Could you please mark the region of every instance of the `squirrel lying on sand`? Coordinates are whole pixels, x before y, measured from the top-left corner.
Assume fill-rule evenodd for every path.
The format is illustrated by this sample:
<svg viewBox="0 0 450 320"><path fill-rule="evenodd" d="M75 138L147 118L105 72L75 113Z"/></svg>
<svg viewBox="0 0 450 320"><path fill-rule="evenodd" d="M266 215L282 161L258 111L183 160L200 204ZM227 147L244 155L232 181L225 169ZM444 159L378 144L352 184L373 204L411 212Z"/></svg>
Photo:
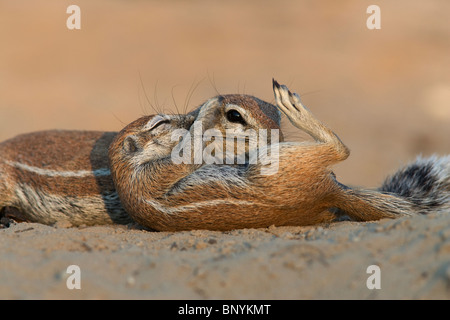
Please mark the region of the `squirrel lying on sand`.
<svg viewBox="0 0 450 320"><path fill-rule="evenodd" d="M259 162L228 165L212 163L197 164L193 162L174 164L172 154L156 154L160 146L147 142L146 137L141 137L129 147L136 130L141 131L140 121L132 123L119 133L111 144L109 153L112 177L123 206L133 219L148 228L167 231L197 229L226 230L238 228L251 228L287 225L308 225L332 221L342 215L348 215L352 220L364 221L439 210L450 210L450 157L421 159L401 170L387 180L379 190L352 189L338 182L330 168L334 164L349 157L349 150L334 133L320 122L302 105L298 96L274 81L273 86L277 106L295 126L312 136L316 143L279 142L276 157L278 164L277 170L271 174L261 174L267 163ZM201 107L196 119L212 127L218 125L212 119L226 119L236 124L235 132L249 124L262 128L262 121L254 122L258 117L253 114L263 102L252 97L236 101L220 95ZM279 117L275 112L264 113L279 125ZM188 141L195 141L195 133L191 130L187 134L193 137ZM231 112L241 114L231 119L227 115ZM245 152L251 152L247 144ZM203 149L208 144L203 140Z"/></svg>
<svg viewBox="0 0 450 320"><path fill-rule="evenodd" d="M198 229L223 230L288 225L308 225L333 221L344 215L359 222L435 211L450 212L450 156L419 158L387 179L379 190L353 189L338 182L330 168L334 164L347 158L350 152L336 134L321 123L302 105L298 96L274 81L273 86L277 107L249 95L221 95L210 99L192 112L185 115L165 115L145 116L131 123L118 133L70 131L49 131L19 136L0 144L0 208L8 207L7 214L15 219L50 224L60 221L67 221L73 225L88 225L114 223L127 223L133 220L150 229L168 231ZM314 143L284 142L280 126L280 109L294 125L314 138ZM211 158L198 162L194 151L191 155L183 155L183 161L174 161L174 150L182 144L193 149L209 150ZM267 145L257 145L249 130L266 132ZM227 149L228 136L231 132L233 141L241 141L244 149ZM225 139L206 137L212 131L223 135ZM173 139L177 130L184 130L181 139ZM229 161L238 159L242 153L243 161ZM220 147L227 152L219 153ZM277 131L279 136L270 134Z"/></svg>

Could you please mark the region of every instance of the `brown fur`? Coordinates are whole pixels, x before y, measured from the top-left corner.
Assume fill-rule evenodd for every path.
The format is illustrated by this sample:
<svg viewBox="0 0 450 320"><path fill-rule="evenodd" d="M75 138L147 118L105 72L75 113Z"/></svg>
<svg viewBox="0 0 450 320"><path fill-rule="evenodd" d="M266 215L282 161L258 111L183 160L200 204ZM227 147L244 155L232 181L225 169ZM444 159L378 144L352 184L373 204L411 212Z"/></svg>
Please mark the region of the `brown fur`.
<svg viewBox="0 0 450 320"><path fill-rule="evenodd" d="M108 149L117 132L79 131L53 130L24 134L0 143L0 212L16 220L53 224L59 221L65 221L75 225L89 225L132 222L132 220L122 207L109 172ZM155 155L169 154L175 142L170 141L171 133L176 129L188 129L199 112L201 107L186 115L162 116L144 116L133 123L141 129L149 124L150 120L160 119L151 130L126 130L128 148L140 148L150 141L156 148ZM273 112L269 106L260 110L254 110L254 114L270 122L273 127L278 126L271 119L267 120L263 112ZM229 103L240 103L241 96L228 95L210 100L228 99ZM208 114L224 118L223 110L208 109ZM218 125L219 130L224 129Z"/></svg>
<svg viewBox="0 0 450 320"><path fill-rule="evenodd" d="M74 131L52 130L21 135L6 141L0 144L0 208L11 207L19 209L6 211L14 218L21 220L39 222L50 224L63 220L76 224L99 224L119 222L130 222L131 220L121 207L108 211L101 199L102 196L106 196L115 192L114 186L110 176L101 174L97 176L93 174L96 170L109 169L107 151L110 143L117 133L112 132ZM90 201L91 198L96 198L98 203L94 207ZM88 207L85 211L81 207L83 203ZM88 214L87 210L92 210L92 214Z"/></svg>
<svg viewBox="0 0 450 320"><path fill-rule="evenodd" d="M168 155L137 166L133 161L134 155L123 150L123 143L130 131L140 130L140 122L134 122L121 131L111 145L109 154L111 163L112 176L123 204L129 214L140 224L153 229L170 231L196 229L227 230L238 228L248 228L267 227L271 225L309 225L332 221L337 218L336 213L344 213L357 220L369 220L395 216L392 212L383 207L383 202L392 200L396 201L393 196L385 195L368 196L370 192L363 193L357 190L352 190L337 182L330 168L334 164L347 158L350 151L333 132L318 121L300 102L297 95L290 93L288 89L274 82L274 90L278 108L285 113L294 125L308 133L315 139L317 143L280 143L279 169L275 175L260 175L261 164L224 166L216 165L174 164ZM214 107L197 112L197 121L203 121L205 130L218 125L219 117L228 104L235 104L247 109L249 115L256 114L252 119L262 128L279 129L279 116L269 104L253 97L233 95L212 102ZM150 149L156 146L148 145Z"/></svg>
<svg viewBox="0 0 450 320"><path fill-rule="evenodd" d="M53 130L20 135L0 144L0 210L4 210L5 215L16 220L53 224L60 221L66 221L73 225L92 225L118 223L129 223L133 221L125 211L116 192L110 173L108 155L108 149L117 132L77 131ZM187 118L184 114L175 118ZM143 117L143 121L147 120L152 117ZM158 136L151 137L157 142Z"/></svg>
<svg viewBox="0 0 450 320"><path fill-rule="evenodd" d="M277 107L252 96L242 95L226 95L212 98L189 114L145 116L131 123L120 132L48 131L18 136L0 144L0 210L9 207L17 208L14 218L50 224L63 220L75 225L85 225L132 222L131 218L146 227L158 230L182 230L199 229L226 230L241 228L293 225L309 225L332 221L344 214L355 220L364 221L396 216L414 211L410 201L386 192L352 189L337 182L331 170L332 165L347 158L350 151L333 132L317 120L286 87L274 82L274 90ZM283 112L295 126L311 135L317 141L313 143L283 142L283 134L280 130L278 169L273 175L264 175L261 170L268 166L260 162L230 165L185 163L174 164L170 156L178 141L171 139L176 129L187 129L185 137L194 137L194 120L201 121L203 131L214 128L225 134L228 130L240 134L249 129L280 129L280 114L277 108ZM230 110L239 112L244 121L238 123L227 118ZM215 141L202 141L203 148L217 142ZM250 153L250 143L246 139L245 152ZM278 141L268 141L274 146Z"/></svg>

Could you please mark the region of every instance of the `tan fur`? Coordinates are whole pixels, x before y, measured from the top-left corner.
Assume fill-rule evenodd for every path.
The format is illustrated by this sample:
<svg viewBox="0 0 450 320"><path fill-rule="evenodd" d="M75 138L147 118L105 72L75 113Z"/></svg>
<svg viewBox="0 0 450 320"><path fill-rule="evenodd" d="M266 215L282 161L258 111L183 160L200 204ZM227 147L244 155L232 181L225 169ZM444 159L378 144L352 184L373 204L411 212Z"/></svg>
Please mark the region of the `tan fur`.
<svg viewBox="0 0 450 320"><path fill-rule="evenodd" d="M0 143L0 213L16 220L53 224L59 221L65 221L75 226L133 222L130 217L123 208L111 178L108 157L108 149L117 132L79 131L53 130L24 134ZM149 152L143 154L139 161L155 161L164 156L169 155L176 142L171 140L171 133L177 129L189 129L201 109L204 117L216 117L216 129L224 131L227 123L224 109L215 109L215 101L225 99L227 104L240 104L252 110L251 115L256 118L248 128L259 128L259 121L267 121L267 126L279 128L279 115L274 107L268 104L260 109L252 100L240 95L228 95L210 99L199 108L186 115L166 115L144 116L132 124L140 130L135 130L129 125L124 143L129 148L146 148ZM272 115L272 119L266 116L265 112Z"/></svg>
<svg viewBox="0 0 450 320"><path fill-rule="evenodd" d="M92 225L118 223L129 223L133 221L125 211L115 190L110 173L108 155L108 149L111 142L117 133L112 132L52 130L20 135L0 144L0 210L5 210L5 215L19 221L27 221L53 224L59 221L65 221L75 226L80 225ZM188 115L184 115L170 118L187 119ZM157 143L160 136L155 134L152 138ZM148 117L141 120L147 120L152 117ZM191 123L186 123L187 129Z"/></svg>
<svg viewBox="0 0 450 320"><path fill-rule="evenodd" d="M317 120L301 103L297 95L290 93L288 89L274 82L274 92L278 108L285 113L292 123L312 136L317 143L280 142L279 170L274 175L261 175L261 164L224 166L212 164L173 164L169 156L163 156L136 167L133 161L134 155L123 150L123 143L129 133L140 129L139 122L134 122L120 132L111 145L109 154L111 163L112 176L123 204L129 214L140 224L153 229L170 231L196 229L227 230L238 228L248 228L267 227L271 225L309 225L331 221L337 218L336 212L348 214L352 218L358 220L370 220L395 216L383 203L391 200L396 201L393 196L377 194L371 196L369 191L352 190L337 182L330 168L334 164L347 158L350 151L333 132ZM251 118L259 127L272 129L279 128L279 120L274 108L269 108L267 103L253 97L233 95L235 96L210 101L210 105L206 104L199 109L196 121L203 121L205 129L216 126L225 118L220 114L230 102L246 109ZM263 107L272 110L261 113ZM251 116L253 112L257 112L257 116ZM148 149L158 146L148 145Z"/></svg>
<svg viewBox="0 0 450 320"><path fill-rule="evenodd" d="M131 123L120 132L50 131L22 135L0 144L0 210L9 207L18 208L13 217L22 220L52 224L59 221L67 221L74 225L88 225L114 223L127 223L133 220L151 229L168 231L197 229L228 230L237 228L266 227L272 225L309 225L332 221L344 214L359 222L412 213L412 203L403 198L384 192L348 188L336 181L330 166L349 157L349 151L335 133L321 123L302 105L298 96L274 81L274 91L277 107L252 96L242 95L226 95L212 98L187 115L165 115L145 116ZM314 143L284 142L281 129L279 133L280 141L268 141L270 146L279 145L278 169L271 175L261 174L268 165L260 162L241 164L172 163L171 151L179 142L171 138L176 129L186 129L186 138L195 136L194 120L202 122L202 133L214 128L224 134L229 130L241 136L247 130L267 129L268 131L280 129L280 109L296 127L306 132L315 139ZM227 118L230 110L239 112L243 120L240 124ZM251 140L245 139L245 153L251 154ZM201 141L203 149L218 142L214 141Z"/></svg>
<svg viewBox="0 0 450 320"><path fill-rule="evenodd" d="M111 217L101 198L115 192L114 186L109 175L105 175L105 169L109 170L106 154L110 143L116 134L112 132L62 131L55 130L21 135L6 141L0 144L0 207L13 207L19 210L8 210L12 217L21 220L39 222L50 224L63 220L70 222L76 225L121 222L131 221L122 208L111 210ZM87 210L82 209L83 203L86 203ZM95 198L94 202L89 200Z"/></svg>

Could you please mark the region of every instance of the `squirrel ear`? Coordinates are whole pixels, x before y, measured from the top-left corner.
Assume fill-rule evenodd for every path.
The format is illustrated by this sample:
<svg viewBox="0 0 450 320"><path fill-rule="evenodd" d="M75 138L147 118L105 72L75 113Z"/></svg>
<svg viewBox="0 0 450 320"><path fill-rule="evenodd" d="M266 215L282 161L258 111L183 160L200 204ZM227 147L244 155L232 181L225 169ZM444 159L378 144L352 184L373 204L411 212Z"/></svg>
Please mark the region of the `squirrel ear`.
<svg viewBox="0 0 450 320"><path fill-rule="evenodd" d="M139 146L139 144L136 136L132 135L126 137L123 143L123 149L127 154L134 153L141 149Z"/></svg>

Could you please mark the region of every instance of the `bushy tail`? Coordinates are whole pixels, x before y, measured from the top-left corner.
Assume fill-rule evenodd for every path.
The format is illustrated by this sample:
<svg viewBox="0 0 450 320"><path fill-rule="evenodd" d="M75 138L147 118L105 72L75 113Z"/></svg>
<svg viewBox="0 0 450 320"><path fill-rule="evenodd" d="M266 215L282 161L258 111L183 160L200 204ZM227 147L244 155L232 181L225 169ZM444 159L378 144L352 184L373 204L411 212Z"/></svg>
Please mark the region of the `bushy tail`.
<svg viewBox="0 0 450 320"><path fill-rule="evenodd" d="M420 157L414 162L406 166L398 171L393 175L387 178L381 187L377 190L356 189L346 187L342 185L343 190L338 199L338 215L347 216L353 220L362 221L377 220L383 218L394 218L399 216L417 214L425 214L433 212L445 212L450 213L450 155L442 157L433 156L425 159Z"/></svg>
<svg viewBox="0 0 450 320"><path fill-rule="evenodd" d="M401 169L391 176L387 178L383 184L379 189L380 192L393 194L411 203L414 213L426 214L432 212L446 212L450 213L450 155L441 157L433 156L426 158L418 157L415 161Z"/></svg>

